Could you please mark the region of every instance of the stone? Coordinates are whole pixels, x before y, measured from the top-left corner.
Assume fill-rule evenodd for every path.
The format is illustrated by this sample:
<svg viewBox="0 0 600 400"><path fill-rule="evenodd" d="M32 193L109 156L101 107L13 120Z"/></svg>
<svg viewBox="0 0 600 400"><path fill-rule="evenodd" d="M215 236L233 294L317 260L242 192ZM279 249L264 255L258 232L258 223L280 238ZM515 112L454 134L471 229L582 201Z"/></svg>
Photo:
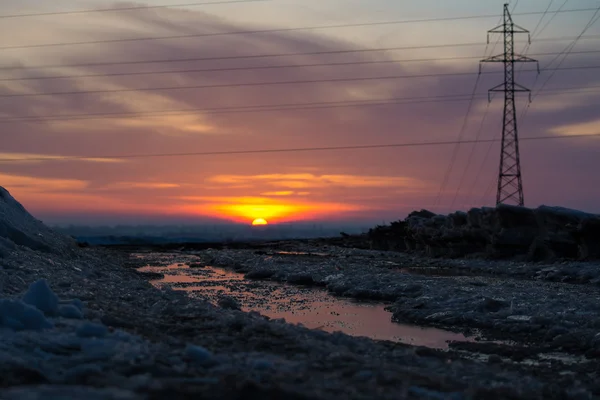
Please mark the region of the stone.
<svg viewBox="0 0 600 400"><path fill-rule="evenodd" d="M478 308L482 311L489 312L497 312L501 310L510 306L509 302L505 301L505 300L489 298L485 298L482 302L481 301Z"/></svg>
<svg viewBox="0 0 600 400"><path fill-rule="evenodd" d="M314 284L314 281L311 275L307 274L292 274L288 276L287 281L288 283L298 285L310 285Z"/></svg>
<svg viewBox="0 0 600 400"><path fill-rule="evenodd" d="M245 274L245 278L248 279L254 279L258 280L267 279L271 278L275 273L275 271L267 269L258 269L249 272Z"/></svg>
<svg viewBox="0 0 600 400"><path fill-rule="evenodd" d="M218 304L221 308L233 310L241 310L241 306L239 302L234 298L230 296L221 296L218 301Z"/></svg>

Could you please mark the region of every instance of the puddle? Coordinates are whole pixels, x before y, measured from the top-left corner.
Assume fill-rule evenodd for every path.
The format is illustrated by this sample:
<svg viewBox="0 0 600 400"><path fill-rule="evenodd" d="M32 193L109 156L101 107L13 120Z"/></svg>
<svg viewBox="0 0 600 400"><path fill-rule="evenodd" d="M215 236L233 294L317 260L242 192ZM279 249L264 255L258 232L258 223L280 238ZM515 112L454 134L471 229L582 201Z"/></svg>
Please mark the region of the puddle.
<svg viewBox="0 0 600 400"><path fill-rule="evenodd" d="M161 266L140 268L139 271L163 273L164 279L152 280L151 283L159 288L168 286L175 290L187 291L190 296L205 299L215 304L221 296L225 295L235 298L242 306L242 311L254 311L274 319L284 318L287 323L301 324L310 329L318 329L329 332L340 331L353 336L362 336L380 340L387 340L440 349L448 349L448 341L475 341L460 334L433 328L423 328L416 326L399 324L391 321L391 313L383 309L387 304L358 302L333 296L323 289L297 286L273 282L246 280L243 275L216 267L192 268L181 263L173 263Z"/></svg>

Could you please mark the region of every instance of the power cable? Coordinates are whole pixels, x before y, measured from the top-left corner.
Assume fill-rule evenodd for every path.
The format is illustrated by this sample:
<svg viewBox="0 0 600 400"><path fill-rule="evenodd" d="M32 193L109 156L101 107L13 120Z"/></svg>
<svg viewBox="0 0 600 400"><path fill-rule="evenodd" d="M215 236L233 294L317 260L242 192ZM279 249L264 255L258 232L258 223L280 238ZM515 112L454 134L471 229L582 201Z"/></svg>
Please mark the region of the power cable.
<svg viewBox="0 0 600 400"><path fill-rule="evenodd" d="M370 145L340 146L275 149L242 150L232 151L218 151L196 152L174 153L158 153L115 155L89 156L66 156L36 157L20 159L9 158L7 159L0 159L0 162L46 161L63 161L87 159L91 158L98 159L133 159L148 158L171 157L206 156L233 155L256 154L281 153L300 152L329 151L354 150L388 148L421 147L451 145L456 143L456 141L440 141L436 142L417 142ZM557 136L544 136L526 137L520 140L529 141L600 137L600 133L596 134L588 134ZM496 139L480 140L480 143L499 140ZM462 144L474 143L474 140L461 141Z"/></svg>
<svg viewBox="0 0 600 400"><path fill-rule="evenodd" d="M202 85L154 87L125 89L103 89L97 90L75 91L36 93L0 94L0 98L34 97L47 96L59 96L89 94L100 94L117 93L174 90L204 89L267 86L295 84L334 83L349 82L404 79L427 78L432 77L467 76L477 74L478 78L483 74L499 74L498 70L492 72L483 72L479 74L470 72L430 74L412 75L398 75L367 77L359 78L358 77L348 78L315 79L309 80L281 81L243 83ZM595 69L600 68L600 66L580 66L576 67L566 67L560 68L557 70L572 70Z"/></svg>
<svg viewBox="0 0 600 400"><path fill-rule="evenodd" d="M555 57L544 70L544 71L548 69L554 62L560 58L561 54L565 53L563 58L556 67L553 68L549 77L545 80L540 88L537 92L532 95L532 100L538 97L539 94L556 73L556 71L561 70L560 66L561 66L581 38L584 37L585 32L593 25L597 22L600 17L596 18L600 11L600 7L595 9L595 12L588 22L584 27L580 34ZM526 118L531 106L531 102L529 102L523 111L520 117L522 121ZM534 82L534 88L538 81L539 75Z"/></svg>
<svg viewBox="0 0 600 400"><path fill-rule="evenodd" d="M188 109L153 111L103 113L52 115L11 117L0 119L0 123L35 122L68 121L96 119L107 119L133 117L161 117L201 114L255 113L260 112L307 110L387 105L402 104L412 104L435 103L465 101L470 100L470 94L459 94L455 95L447 95L416 97L386 98L377 100L366 100L323 102L296 103L269 105L262 105L227 107L198 109ZM546 95L554 95L566 93L587 93L598 92L599 85L582 88L573 87L561 89L544 90ZM477 99L487 98L487 95L476 95Z"/></svg>
<svg viewBox="0 0 600 400"><path fill-rule="evenodd" d="M478 169L474 180L468 193L467 198L471 198L476 186L483 171L484 166L490 155L492 149L495 142L491 141L489 145ZM497 137L501 137L501 128L495 136ZM494 184L494 180L490 180L491 183ZM503 126L501 121L500 128ZM497 139L498 142L501 139Z"/></svg>
<svg viewBox="0 0 600 400"><path fill-rule="evenodd" d="M391 64L410 62L450 61L458 60L477 59L481 57L475 56L462 56L460 57L432 58L420 59L400 59L361 61L336 62L303 64L262 66L195 69L159 71L127 72L108 73L92 74L70 75L43 76L11 78L1 78L0 82L9 82L39 80L92 78L104 77L127 76L159 75L179 73L215 72L262 70L293 68L307 68L318 67L341 66L368 65ZM589 51L582 51L571 53L574 54L585 54L600 53L597 49ZM552 52L550 53L541 53L536 55L556 55L561 53Z"/></svg>
<svg viewBox="0 0 600 400"><path fill-rule="evenodd" d="M30 66L20 65L8 65L0 66L0 71L15 70L69 68L79 68L101 66L124 65L132 65L162 63L187 62L203 61L234 60L279 57L290 57L320 55L331 55L387 51L408 50L416 50L442 48L482 46L487 44L482 42L474 42L470 43L442 44L436 45L414 46L392 47L384 48L364 49L339 50L308 52L286 53L263 54L239 56L227 56L173 59L161 59L130 61L117 61L86 63L71 64L37 65ZM570 40L576 39L573 37L555 37L551 38L538 39L538 42L550 42ZM600 35L591 35L580 38L583 39L600 39ZM541 53L538 55L555 55L556 53L549 54Z"/></svg>
<svg viewBox="0 0 600 400"><path fill-rule="evenodd" d="M588 29L596 23L600 17L596 18L600 12L600 6L599 6L589 21L581 32L579 36L568 46L567 46L563 52L565 52L564 56L555 68L553 68L549 76L543 83L539 90L542 90L560 68L560 67L566 59L571 53L572 49L575 47L579 40L585 33ZM533 94L533 99L535 99L537 95ZM560 57L560 54L556 58Z"/></svg>
<svg viewBox="0 0 600 400"><path fill-rule="evenodd" d="M484 123L487 117L491 103L488 101L487 105L480 124L479 129L476 135L475 143L471 148L468 159L460 179L459 184L455 192L451 205L453 207L464 182L467 172L469 168L483 129ZM493 46L489 55L493 54L500 41L500 36L499 36ZM500 25L504 17L501 17L497 25ZM518 1L517 1L512 11L517 7ZM482 70L479 71L482 72Z"/></svg>
<svg viewBox="0 0 600 400"><path fill-rule="evenodd" d="M202 2L196 3L173 4L165 5L139 6L104 9L78 10L64 11L33 13L5 15L0 15L0 19L12 19L45 16L73 15L93 13L118 12L157 9L171 8L192 7L214 5L236 4L243 3L250 3L270 1L272 0L227 0L225 1Z"/></svg>
<svg viewBox="0 0 600 400"><path fill-rule="evenodd" d="M475 151L476 148L479 143L481 135L483 131L483 127L488 115L491 103L488 102L485 109L478 131L475 138L475 142L472 147L468 157L466 165L461 176L459 184L456 191L455 191L453 199L451 203L451 207L453 207L457 199L459 193L463 185L468 171L469 171Z"/></svg>
<svg viewBox="0 0 600 400"><path fill-rule="evenodd" d="M47 43L26 45L6 46L0 47L0 50L10 50L40 48L84 45L117 43L159 40L210 37L272 33L294 32L299 31L356 27L379 26L415 23L441 22L446 21L468 20L488 18L495 18L499 16L497 13L493 15L478 15L455 17L448 17L421 19L357 23L329 25L285 28L265 29L241 31L220 32L162 36L133 38L108 39L87 41ZM576 9L562 10L561 13L570 13L592 11L596 8L580 8ZM515 15L536 15L543 14L543 10L539 12L528 12Z"/></svg>

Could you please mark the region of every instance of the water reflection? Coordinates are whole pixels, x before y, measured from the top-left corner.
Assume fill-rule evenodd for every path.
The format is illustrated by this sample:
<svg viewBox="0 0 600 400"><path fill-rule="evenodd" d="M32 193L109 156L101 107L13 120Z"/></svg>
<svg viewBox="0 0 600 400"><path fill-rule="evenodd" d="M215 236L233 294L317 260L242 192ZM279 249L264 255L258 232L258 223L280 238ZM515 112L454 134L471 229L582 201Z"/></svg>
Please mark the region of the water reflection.
<svg viewBox="0 0 600 400"><path fill-rule="evenodd" d="M244 311L255 311L274 319L284 318L288 323L300 324L312 329L319 329L329 332L341 331L352 336L363 336L375 339L397 341L410 344L444 349L448 347L448 341L473 341L463 335L438 329L399 324L391 321L391 313L384 310L385 304L356 302L348 299L331 296L325 290L263 281L258 282L246 280L241 274L214 267L191 268L187 265L173 264L156 267L144 267L141 271L165 273L164 279L154 280L150 282L158 287L168 286L175 290L188 291L191 296L208 300L215 304L220 296L227 295L239 301Z"/></svg>

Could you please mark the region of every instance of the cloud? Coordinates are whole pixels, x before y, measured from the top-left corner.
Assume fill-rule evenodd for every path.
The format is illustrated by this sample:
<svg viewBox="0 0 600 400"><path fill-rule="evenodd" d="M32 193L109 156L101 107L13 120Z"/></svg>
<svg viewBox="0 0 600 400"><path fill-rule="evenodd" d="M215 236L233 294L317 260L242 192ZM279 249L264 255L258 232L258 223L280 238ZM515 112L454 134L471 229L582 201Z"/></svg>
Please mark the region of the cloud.
<svg viewBox="0 0 600 400"><path fill-rule="evenodd" d="M275 192L269 192L261 193L262 196L291 196L295 194L297 192L291 191L279 191Z"/></svg>
<svg viewBox="0 0 600 400"><path fill-rule="evenodd" d="M304 174L266 174L253 176L241 175L218 175L210 178L209 182L224 184L234 184L250 182L263 183L271 186L295 188L324 188L337 186L351 188L367 188L400 187L408 189L424 188L426 185L416 179L407 177L366 176L356 175L326 175ZM285 191L284 195L292 194L295 192Z"/></svg>
<svg viewBox="0 0 600 400"><path fill-rule="evenodd" d="M357 205L329 202L310 202L286 199L285 201L263 197L229 197L217 196L213 197L207 196L183 196L176 199L185 202L178 205L178 209L194 215L212 216L217 215L222 218L240 221L251 221L257 218L263 218L269 221L280 222L290 220L305 220L325 217L329 214L334 213L342 214L367 209Z"/></svg>
<svg viewBox="0 0 600 400"><path fill-rule="evenodd" d="M251 69L230 71L224 69L343 62L439 57L441 49L421 49L408 52L381 52L246 58L126 65L88 65L116 61L165 60L366 49L369 38L350 29L335 38L323 31L217 36L191 39L145 41L31 49L0 52L0 65L21 65L29 68L2 71L6 78L65 75L63 79L33 80L2 84L0 95L80 91L115 90L120 92L54 96L0 97L0 119L28 116L53 117L33 122L1 122L4 135L3 150L7 158L51 154L79 154L87 157L75 168L67 162L1 162L2 174L86 182L85 193L105 190L106 197L63 197L52 206L91 209L87 202L101 202L109 210L136 210L135 203L146 211L171 212L183 203L194 213L194 200L201 204L234 204L260 205L263 198L276 197L276 204L287 204L309 194L315 204L339 204L362 211L381 209L395 217L414 204L433 204L439 183L450 163L453 146L425 146L417 148L388 148L341 151L173 157L106 162L93 156L153 153L183 153L458 140L476 76L477 61L373 64L326 67ZM0 26L0 33L15 45L83 40L108 40L120 38L213 33L260 29L261 19L250 25L192 10L166 10L129 13L101 13L72 18L46 18L36 21L36 29L10 21ZM600 147L590 141L522 142L523 167L528 201L596 206L599 199L580 189L559 198L556 189L534 184L533 178L544 181L548 162L563 174L592 180L600 165L592 156ZM578 93L535 98L525 121L519 120L521 136L536 136L566 128L585 131L597 115L599 95ZM478 199L497 174L498 145L494 145L485 161L486 146L460 146L446 192L451 197L464 169L467 173L459 195L466 193L476 174L482 173L472 197ZM486 106L486 90L503 80L500 67L497 74L481 75L477 93L482 96L471 113L463 138L473 139L481 126L481 139L497 138L501 133L502 101L498 96L490 107L485 124L480 125ZM452 95L465 93L467 101L439 99L435 101L358 107L337 107L258 112L257 105L305 104ZM431 74L472 71L473 75L303 84L244 86L249 83ZM558 71L545 89L588 87L598 82L596 70ZM418 35L391 35L389 46L432 44ZM444 48L442 56L479 56L484 47ZM597 65L598 54L570 54L569 65ZM561 51L564 43L541 42L532 44L531 53ZM62 116L122 113L130 116L103 115L96 119L55 120ZM520 84L534 88L534 73L518 74ZM585 169L568 161L588 153ZM116 76L110 74L178 71L167 74ZM594 49L593 42L579 43L578 50ZM154 87L179 87L172 90L134 90ZM37 65L80 65L47 69ZM451 207L446 197L436 211ZM473 150L473 162L467 169L466 160ZM553 56L541 58L542 69ZM75 77L93 74L108 75L94 78ZM333 205L326 219L339 211ZM195 69L212 69L216 71L190 72ZM449 43L465 41L453 36ZM41 192L38 201L50 198ZM216 85L220 88L193 88Z"/></svg>
<svg viewBox="0 0 600 400"><path fill-rule="evenodd" d="M9 190L13 190L14 189L20 193L28 192L31 193L40 193L66 191L77 191L85 189L88 187L88 182L79 180L69 179L57 179L41 178L29 176L4 174L0 172L0 180L3 186Z"/></svg>
<svg viewBox="0 0 600 400"><path fill-rule="evenodd" d="M564 136L577 135L596 135L600 134L600 119L597 120L557 126L550 129L550 132L556 134Z"/></svg>
<svg viewBox="0 0 600 400"><path fill-rule="evenodd" d="M175 183L153 182L118 182L114 184L107 185L104 189L169 189L180 188L182 185Z"/></svg>
<svg viewBox="0 0 600 400"><path fill-rule="evenodd" d="M123 163L128 160L123 159L109 158L87 157L70 158L70 156L26 153L0 153L0 163L38 163L62 161L65 162L78 162L101 163Z"/></svg>

